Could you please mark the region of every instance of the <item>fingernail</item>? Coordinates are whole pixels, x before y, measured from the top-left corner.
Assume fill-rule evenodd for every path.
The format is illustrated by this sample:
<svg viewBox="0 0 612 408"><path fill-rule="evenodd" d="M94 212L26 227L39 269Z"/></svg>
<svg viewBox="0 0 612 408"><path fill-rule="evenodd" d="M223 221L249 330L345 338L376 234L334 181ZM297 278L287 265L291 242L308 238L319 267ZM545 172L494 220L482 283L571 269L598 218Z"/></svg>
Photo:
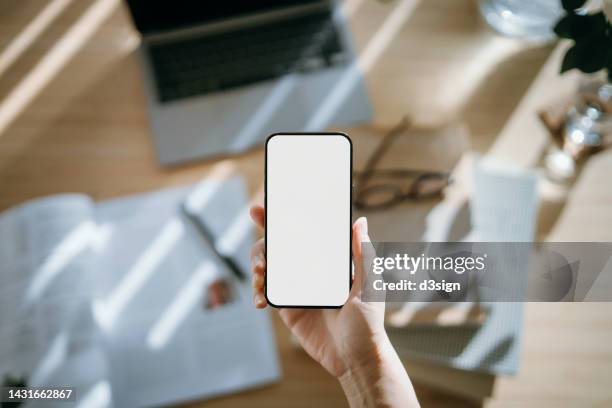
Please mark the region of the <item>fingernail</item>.
<svg viewBox="0 0 612 408"><path fill-rule="evenodd" d="M360 217L358 221L358 229L361 236L367 236L368 234L368 225L367 218L365 217Z"/></svg>
<svg viewBox="0 0 612 408"><path fill-rule="evenodd" d="M258 307L262 306L265 304L265 300L262 294L261 293L257 293L255 296L255 305Z"/></svg>
<svg viewBox="0 0 612 408"><path fill-rule="evenodd" d="M255 268L260 262L260 256L261 255L257 254L252 257L251 264L252 269L256 269Z"/></svg>

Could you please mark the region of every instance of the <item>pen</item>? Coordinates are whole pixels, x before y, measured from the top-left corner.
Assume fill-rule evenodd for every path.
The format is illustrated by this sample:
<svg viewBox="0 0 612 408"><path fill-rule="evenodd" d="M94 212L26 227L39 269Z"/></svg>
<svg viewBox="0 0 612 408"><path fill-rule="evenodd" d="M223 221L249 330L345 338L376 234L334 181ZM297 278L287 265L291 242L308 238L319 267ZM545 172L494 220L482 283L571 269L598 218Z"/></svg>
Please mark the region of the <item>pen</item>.
<svg viewBox="0 0 612 408"><path fill-rule="evenodd" d="M244 281L246 277L244 273L232 258L222 253L217 249L214 236L212 233L200 218L196 216L188 210L184 202L180 207L183 214L191 223L195 228L203 239L207 241L215 254L225 265L230 271L234 275L241 281Z"/></svg>

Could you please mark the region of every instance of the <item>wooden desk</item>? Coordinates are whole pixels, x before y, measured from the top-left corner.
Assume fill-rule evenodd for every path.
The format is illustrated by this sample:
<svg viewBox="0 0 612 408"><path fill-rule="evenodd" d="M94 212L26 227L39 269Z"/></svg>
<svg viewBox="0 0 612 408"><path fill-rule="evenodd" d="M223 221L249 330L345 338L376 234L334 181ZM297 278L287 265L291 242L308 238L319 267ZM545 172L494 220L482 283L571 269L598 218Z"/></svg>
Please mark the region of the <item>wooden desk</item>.
<svg viewBox="0 0 612 408"><path fill-rule="evenodd" d="M101 199L193 182L219 168L216 160L168 169L161 168L154 159L141 80L134 52L137 40L124 7L118 0L25 0L0 4L0 210L41 195L77 190ZM470 128L470 142L474 151L487 152L550 52L550 47L533 47L514 40L497 37L482 24L472 0L427 0L412 9L369 70L366 83L376 112L372 124L344 130L357 135L375 134L396 122L407 111L421 123L440 124L460 118ZM610 306L572 305L528 305L526 315L526 330L521 370L517 378L499 379L492 404L530 403L534 405L593 403L611 399L609 370L612 366ZM207 402L201 405L219 407L346 406L339 385L310 359L290 346L286 329L274 319L284 375L280 384ZM587 195L572 209L568 207L560 221L573 226L566 235L593 239L610 239L610 197ZM399 4L364 0L349 0L348 7L354 10L350 20L358 50L363 51L384 21ZM255 195L261 189L263 156L261 149L224 161L247 180L250 192ZM465 405L469 402L423 387L416 388L424 406ZM597 160L599 179L610 172L612 160L608 154ZM592 212L607 216L605 228ZM202 136L206 137L206 124L202 125Z"/></svg>

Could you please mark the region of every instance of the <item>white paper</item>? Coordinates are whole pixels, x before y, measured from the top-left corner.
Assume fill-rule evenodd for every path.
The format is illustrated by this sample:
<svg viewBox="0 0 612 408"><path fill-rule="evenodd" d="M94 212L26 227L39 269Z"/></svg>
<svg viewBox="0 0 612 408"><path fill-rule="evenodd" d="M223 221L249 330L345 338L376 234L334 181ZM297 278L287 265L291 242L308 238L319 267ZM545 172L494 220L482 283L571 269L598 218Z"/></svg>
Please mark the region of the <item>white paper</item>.
<svg viewBox="0 0 612 408"><path fill-rule="evenodd" d="M93 245L98 231L92 219L93 206L90 199L83 195L65 194L31 201L0 214L0 321L0 379L25 377L28 386L68 386L76 388L76 396L98 383L107 381L107 366L99 342L97 329L92 318L91 303L93 292ZM25 406L65 406L65 403L35 402ZM73 367L81 367L77 376ZM95 365L88 364L93 360L97 361ZM108 406L108 402L96 406Z"/></svg>

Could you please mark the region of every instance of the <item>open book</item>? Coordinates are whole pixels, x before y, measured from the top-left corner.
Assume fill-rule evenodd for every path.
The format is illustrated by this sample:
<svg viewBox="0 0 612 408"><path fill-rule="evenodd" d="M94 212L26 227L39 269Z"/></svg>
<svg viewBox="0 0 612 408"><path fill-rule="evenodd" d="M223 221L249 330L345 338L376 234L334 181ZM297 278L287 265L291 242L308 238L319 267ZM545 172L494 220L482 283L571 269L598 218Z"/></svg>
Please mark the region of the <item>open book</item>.
<svg viewBox="0 0 612 408"><path fill-rule="evenodd" d="M213 233L232 249L233 258L243 270L248 271L248 255L253 236L248 219L246 195L240 178L221 181L204 181L194 187L183 187L96 203L85 195L65 194L34 200L0 214L0 378L4 385L75 387L76 407L127 407L161 405L225 393L277 380L280 374L271 326L267 313L251 306L250 285L237 280L214 254L210 245L180 213L179 206L188 198L192 209L198 209ZM224 282L225 302L212 309L207 288L219 281Z"/></svg>

